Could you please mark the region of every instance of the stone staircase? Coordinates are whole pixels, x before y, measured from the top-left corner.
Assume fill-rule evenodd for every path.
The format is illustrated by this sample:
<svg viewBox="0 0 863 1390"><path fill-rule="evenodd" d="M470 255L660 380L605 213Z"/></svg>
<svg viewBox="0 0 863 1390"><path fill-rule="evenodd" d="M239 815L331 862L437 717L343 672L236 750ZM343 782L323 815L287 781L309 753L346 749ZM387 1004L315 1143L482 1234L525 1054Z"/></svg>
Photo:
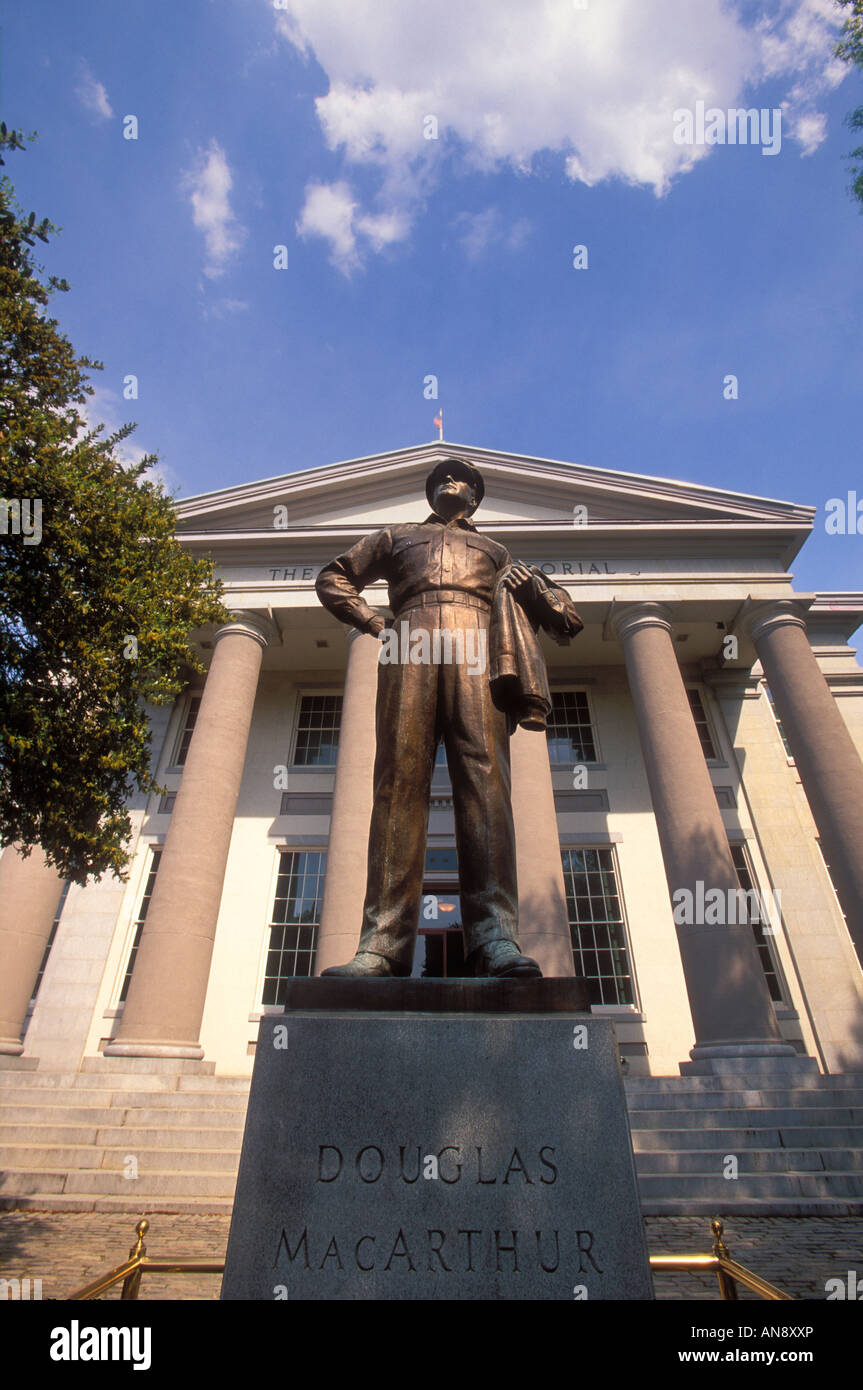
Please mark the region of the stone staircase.
<svg viewBox="0 0 863 1390"><path fill-rule="evenodd" d="M713 1215L731 1213L755 1215L860 1215L863 1211L863 1074L813 1074L784 1078L780 1075L756 1080L733 1075L628 1078L625 1083L641 1201L645 1215Z"/></svg>
<svg viewBox="0 0 863 1390"><path fill-rule="evenodd" d="M76 1074L5 1068L0 1071L0 1208L76 1211L183 1212L231 1212L249 1089L248 1078L215 1076L213 1063L154 1059L88 1058Z"/></svg>
<svg viewBox="0 0 863 1390"><path fill-rule="evenodd" d="M231 1212L249 1088L248 1078L215 1076L213 1063L89 1057L76 1074L32 1070L21 1060L0 1070L0 1208L131 1212ZM801 1214L863 1214L863 1074L813 1075L743 1081L735 1076L639 1077L625 1080L642 1205L646 1215ZM737 1160L737 1178L725 1178L729 1155Z"/></svg>

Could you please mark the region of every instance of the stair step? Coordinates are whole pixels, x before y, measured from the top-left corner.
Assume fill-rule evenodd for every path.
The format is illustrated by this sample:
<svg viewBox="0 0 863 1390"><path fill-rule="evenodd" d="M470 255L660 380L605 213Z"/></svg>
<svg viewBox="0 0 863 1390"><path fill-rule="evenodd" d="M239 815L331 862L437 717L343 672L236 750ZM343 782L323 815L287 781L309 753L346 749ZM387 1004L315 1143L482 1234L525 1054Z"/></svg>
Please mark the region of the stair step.
<svg viewBox="0 0 863 1390"><path fill-rule="evenodd" d="M863 1127L828 1126L798 1127L780 1128L780 1135L782 1146L789 1149L800 1148L818 1148L823 1150L839 1148L849 1148L863 1150Z"/></svg>
<svg viewBox="0 0 863 1390"><path fill-rule="evenodd" d="M206 1109L170 1107L165 1106L144 1108L119 1106L115 1107L16 1105L0 1104L0 1132L5 1133L14 1125L39 1125L43 1124L93 1128L106 1127L120 1127L133 1120L139 1127L192 1128L214 1128L237 1129L242 1133L244 1118L244 1109L234 1106L214 1103Z"/></svg>
<svg viewBox="0 0 863 1390"><path fill-rule="evenodd" d="M630 1111L675 1110L685 1109L694 1112L748 1109L797 1109L816 1112L838 1106L863 1108L863 1087L838 1091L823 1092L788 1090L779 1091L745 1090L718 1093L702 1092L682 1095L674 1092L627 1091L627 1100Z"/></svg>
<svg viewBox="0 0 863 1390"><path fill-rule="evenodd" d="M819 1108L814 1115L812 1109L796 1107L780 1108L757 1107L740 1109L734 1108L718 1108L707 1111L694 1111L683 1108L670 1112L666 1109L645 1109L630 1107L629 1112L631 1127L635 1129L667 1128L672 1117L674 1129L702 1129L739 1127L748 1129L755 1128L809 1127L816 1129L828 1127L863 1126L863 1108L828 1106Z"/></svg>
<svg viewBox="0 0 863 1390"><path fill-rule="evenodd" d="M10 1105L0 1102L0 1133L6 1134L13 1125L63 1125L92 1128L117 1122L118 1118L124 1112L106 1107L69 1107L58 1105Z"/></svg>
<svg viewBox="0 0 863 1390"><path fill-rule="evenodd" d="M245 1106L230 1108L221 1104L217 1106L214 1099L212 1109L192 1109L176 1107L129 1108L124 1111L111 1111L106 1124L116 1124L118 1114L125 1115L124 1123L141 1128L157 1127L161 1128L194 1129L202 1128L237 1129L241 1138L245 1119Z"/></svg>
<svg viewBox="0 0 863 1390"><path fill-rule="evenodd" d="M185 1092L197 1090L202 1091L213 1090L235 1092L247 1096L249 1092L251 1083L251 1077L219 1076L179 1076L178 1081L178 1089Z"/></svg>
<svg viewBox="0 0 863 1390"><path fill-rule="evenodd" d="M820 1198L770 1198L741 1196L735 1201L723 1201L713 1197L660 1197L641 1194L642 1216L700 1216L705 1218L740 1216L764 1217L785 1216L803 1217L807 1216L852 1217L859 1218L863 1212L863 1201L836 1197ZM701 1248L702 1253L709 1253L710 1239ZM732 1245L732 1257L736 1254Z"/></svg>
<svg viewBox="0 0 863 1390"><path fill-rule="evenodd" d="M635 1152L650 1150L673 1151L704 1148L705 1136L709 1134L711 1148L733 1154L743 1149L816 1149L822 1152L831 1148L863 1149L863 1128L839 1127L792 1127L781 1129L774 1128L694 1129L643 1129L632 1127L632 1139Z"/></svg>
<svg viewBox="0 0 863 1390"><path fill-rule="evenodd" d="M830 1197L853 1198L863 1202L863 1176L859 1174L750 1174L733 1181L723 1181L721 1191L717 1187L716 1174L675 1174L666 1175L639 1175L638 1184L640 1196L649 1197L678 1197L682 1202L692 1197L712 1198L720 1207L735 1203L742 1198L823 1198Z"/></svg>
<svg viewBox="0 0 863 1390"><path fill-rule="evenodd" d="M4 1113L6 1105L28 1104L46 1106L49 1102L53 1111L58 1107L129 1108L161 1107L192 1108L199 1107L206 1110L217 1105L243 1113L247 1106L248 1096L231 1090L198 1092L193 1091L81 1090L67 1089L50 1101L44 1089L16 1088L15 1093L0 1094L0 1116Z"/></svg>
<svg viewBox="0 0 863 1390"><path fill-rule="evenodd" d="M133 1125L105 1127L98 1129L95 1144L108 1148L118 1147L150 1153L155 1149L174 1150L221 1150L239 1155L243 1136L243 1127L186 1127L173 1126L166 1128L159 1125L143 1125L138 1123L139 1117L136 1113Z"/></svg>
<svg viewBox="0 0 863 1390"><path fill-rule="evenodd" d="M132 1125L84 1126L73 1124L3 1124L0 1155L8 1148L37 1149L56 1146L67 1148L90 1144L91 1148L124 1148L151 1151L155 1148L178 1149L219 1149L240 1152L243 1134L243 1127L210 1128L206 1127L190 1128Z"/></svg>
<svg viewBox="0 0 863 1390"><path fill-rule="evenodd" d="M156 1106L187 1108L200 1106L203 1110L215 1105L233 1109L238 1113L245 1114L248 1102L248 1091L236 1092L231 1088L225 1089L214 1088L210 1090L199 1092L189 1089L183 1089L154 1097L152 1093L144 1093L136 1091L120 1091L113 1093L111 1104L128 1108L141 1108Z"/></svg>
<svg viewBox="0 0 863 1390"><path fill-rule="evenodd" d="M26 1146L30 1148L39 1148L49 1145L59 1145L68 1147L80 1145L97 1146L98 1125L86 1125L57 1123L56 1116L53 1123L7 1123L3 1122L0 1132L3 1149L12 1146Z"/></svg>
<svg viewBox="0 0 863 1390"><path fill-rule="evenodd" d="M147 1173L153 1171L178 1172L199 1171L236 1173L239 1165L240 1148L222 1150L210 1148L203 1151L193 1148L134 1148L130 1145L110 1146L82 1146L46 1145L38 1146L3 1144L0 1148L0 1167L7 1172L57 1171L63 1168L79 1172L84 1170L117 1172L123 1175L129 1158L136 1159L138 1176L134 1181L144 1181Z"/></svg>
<svg viewBox="0 0 863 1390"><path fill-rule="evenodd" d="M725 1179L723 1174L726 1156L721 1149L708 1149L702 1148L683 1151L642 1151L636 1155L636 1168L639 1178L666 1175L698 1174L721 1178L730 1183L734 1179ZM738 1156L738 1171L741 1176L760 1173L823 1172L825 1168L822 1155L817 1149L742 1150ZM837 1161L836 1167L845 1171L849 1150L836 1150L836 1155L844 1155L845 1161Z"/></svg>
<svg viewBox="0 0 863 1390"><path fill-rule="evenodd" d="M64 1192L67 1176L65 1171L57 1172L41 1170L32 1172L10 1172L0 1173L0 1194L14 1196L31 1194L36 1192L60 1194Z"/></svg>
<svg viewBox="0 0 863 1390"><path fill-rule="evenodd" d="M31 1090L63 1092L72 1091L108 1091L124 1087L147 1091L176 1090L181 1079L177 1074L120 1072L84 1072L70 1073L44 1072L3 1072L0 1084L4 1090L11 1091L26 1089ZM206 1077L193 1077L188 1079L200 1083L214 1079Z"/></svg>
<svg viewBox="0 0 863 1390"><path fill-rule="evenodd" d="M216 1063L212 1061L176 1058L130 1058L99 1055L82 1058L78 1071L96 1073L117 1072L132 1076L142 1073L165 1074L177 1075L186 1074L214 1075Z"/></svg>
<svg viewBox="0 0 863 1390"><path fill-rule="evenodd" d="M124 1178L121 1173L101 1170L77 1171L39 1169L32 1172L8 1171L0 1174L0 1195L14 1197L40 1194L69 1196L89 1194L122 1197L133 1207L147 1209L153 1201L164 1196L209 1197L213 1196L232 1198L236 1183L235 1173L215 1172L174 1173L169 1171L151 1172L134 1183Z"/></svg>
<svg viewBox="0 0 863 1390"><path fill-rule="evenodd" d="M757 1086L753 1086L748 1078L737 1076L721 1076L717 1075L666 1077L627 1077L624 1082L626 1093L649 1092L682 1094L704 1092L730 1092L746 1090L814 1091L857 1089L863 1088L863 1071L838 1073L802 1075L778 1084L760 1080Z"/></svg>
<svg viewBox="0 0 863 1390"><path fill-rule="evenodd" d="M138 1203L165 1195L208 1196L233 1197L236 1184L236 1172L175 1172L171 1171L149 1172L135 1183L125 1180L120 1173L105 1171L71 1172L66 1176L65 1193L94 1193L119 1196L134 1186L139 1194Z"/></svg>
<svg viewBox="0 0 863 1390"><path fill-rule="evenodd" d="M128 1213L133 1217L156 1214L230 1214L233 1206L233 1197L174 1195L163 1195L149 1199L132 1195L76 1194L62 1195L41 1191L17 1196L0 1195L0 1210L19 1210L65 1212Z"/></svg>
<svg viewBox="0 0 863 1390"><path fill-rule="evenodd" d="M196 1073L159 1072L101 1069L74 1073L27 1071L0 1072L0 1090L11 1092L29 1090L62 1092L103 1091L174 1092L179 1091L204 1093L214 1091L247 1095L250 1088L250 1078Z"/></svg>

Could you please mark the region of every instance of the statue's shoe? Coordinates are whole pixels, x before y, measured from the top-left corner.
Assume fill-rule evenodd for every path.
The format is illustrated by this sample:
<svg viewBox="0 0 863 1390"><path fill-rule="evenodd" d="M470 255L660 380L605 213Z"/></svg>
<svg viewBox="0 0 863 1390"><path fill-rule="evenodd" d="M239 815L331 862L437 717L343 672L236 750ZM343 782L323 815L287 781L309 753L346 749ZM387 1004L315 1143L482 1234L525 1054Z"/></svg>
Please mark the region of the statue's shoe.
<svg viewBox="0 0 863 1390"><path fill-rule="evenodd" d="M467 964L472 967L474 977L506 978L510 977L531 978L541 978L541 969L536 961L521 954L515 944L507 939L491 942L470 954Z"/></svg>
<svg viewBox="0 0 863 1390"><path fill-rule="evenodd" d="M358 952L352 961L344 965L329 968L321 972L321 977L354 978L380 978L403 977L411 973L408 969L400 966L383 956L370 952Z"/></svg>

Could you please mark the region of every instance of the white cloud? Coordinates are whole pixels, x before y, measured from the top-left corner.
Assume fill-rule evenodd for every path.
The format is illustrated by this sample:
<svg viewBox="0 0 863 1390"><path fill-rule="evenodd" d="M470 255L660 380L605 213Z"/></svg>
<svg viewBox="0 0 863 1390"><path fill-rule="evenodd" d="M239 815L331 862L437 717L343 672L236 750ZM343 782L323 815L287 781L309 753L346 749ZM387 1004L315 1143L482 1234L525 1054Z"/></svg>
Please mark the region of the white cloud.
<svg viewBox="0 0 863 1390"><path fill-rule="evenodd" d="M234 314L246 312L250 307L248 301L227 297L223 297L204 307L203 313L205 318L211 318L221 319Z"/></svg>
<svg viewBox="0 0 863 1390"><path fill-rule="evenodd" d="M359 262L354 224L355 200L348 184L342 181L331 185L318 183L307 185L305 203L296 229L301 237L319 236L330 243L331 259L335 265L345 273L349 273Z"/></svg>
<svg viewBox="0 0 863 1390"><path fill-rule="evenodd" d="M782 98L785 131L809 154L824 137L824 119L816 108L820 96L844 75L831 54L839 22L832 0L764 0L755 23L727 0L592 0L588 9L576 8L572 0L421 0L283 0L287 8L274 11L278 33L307 56L313 53L329 79L329 90L315 105L329 149L340 152L345 163L378 173L375 213L363 213L346 179L310 184L300 223L304 234L328 238L334 261L347 272L362 261L364 252L404 239L446 166L447 175L508 167L529 175L542 156L557 155L566 178L591 185L612 177L665 194L674 179L710 153L713 147L675 145L673 112L699 101L725 109L754 103L754 93L764 81L791 85ZM424 139L424 120L437 118L439 139ZM483 235L478 225L466 246L477 246ZM376 239L372 228L388 230Z"/></svg>
<svg viewBox="0 0 863 1390"><path fill-rule="evenodd" d="M345 181L330 184L314 183L307 186L305 201L297 226L297 233L304 238L319 236L330 243L330 261L348 276L362 261L362 251L369 247L377 253L408 235L410 222L405 210L396 208L374 214L360 212L353 190Z"/></svg>
<svg viewBox="0 0 863 1390"><path fill-rule="evenodd" d="M803 111L792 116L790 134L801 146L802 154L808 155L814 152L823 141L826 135L826 115L815 111Z"/></svg>
<svg viewBox="0 0 863 1390"><path fill-rule="evenodd" d="M455 220L457 225L462 229L459 240L469 261L478 261L492 245L498 245L509 251L519 250L530 236L531 226L529 219L519 218L509 226L497 206L491 206L479 213L462 212Z"/></svg>
<svg viewBox="0 0 863 1390"><path fill-rule="evenodd" d="M410 222L405 210L394 210L373 214L364 214L356 219L355 225L360 234L367 239L374 250L379 252L392 243L402 240L408 234Z"/></svg>
<svg viewBox="0 0 863 1390"><path fill-rule="evenodd" d="M246 231L238 222L230 206L229 195L233 181L225 153L216 140L211 140L207 151L199 150L195 167L182 176L181 187L188 196L192 208L194 225L203 232L206 256L204 274L211 278L217 278L223 274L231 256L239 250Z"/></svg>
<svg viewBox="0 0 863 1390"><path fill-rule="evenodd" d="M92 113L102 119L110 119L114 114L104 85L96 79L87 62L82 60L79 71L79 80L75 90L84 107Z"/></svg>

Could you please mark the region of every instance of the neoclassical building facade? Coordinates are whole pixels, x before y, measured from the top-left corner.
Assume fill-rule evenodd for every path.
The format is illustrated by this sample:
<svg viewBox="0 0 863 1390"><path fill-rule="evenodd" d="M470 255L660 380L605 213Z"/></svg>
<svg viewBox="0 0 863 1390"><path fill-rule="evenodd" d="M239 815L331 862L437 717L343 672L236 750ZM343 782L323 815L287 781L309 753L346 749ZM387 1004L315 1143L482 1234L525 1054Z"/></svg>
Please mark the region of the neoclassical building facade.
<svg viewBox="0 0 863 1390"><path fill-rule="evenodd" d="M863 619L863 593L801 593L794 588L792 562L813 526L813 508L701 486L438 442L207 493L178 503L178 536L190 552L214 556L232 621L193 635L207 668L171 707L152 710L153 751L161 793L134 804L129 879L66 887L36 854L23 861L11 847L0 858L1 1055L72 1073L99 1058L207 1059L221 1076L249 1076L261 1014L281 1008L285 981L351 958L358 939L365 884L379 643L336 622L316 600L315 577L326 562L381 525L425 519L424 478L441 457L464 457L482 472L487 489L476 527L569 589L586 627L567 647L542 638L554 704L547 734L519 729L511 743L522 946L549 974L585 977L594 1011L612 1016L630 1075L708 1074L722 1059L804 1058L825 1073L863 1070L863 677L849 640ZM431 787L427 859L414 973L458 974L462 964L452 792L443 755ZM760 922L735 913L744 892L770 906ZM378 584L365 597L388 616L386 589Z"/></svg>

